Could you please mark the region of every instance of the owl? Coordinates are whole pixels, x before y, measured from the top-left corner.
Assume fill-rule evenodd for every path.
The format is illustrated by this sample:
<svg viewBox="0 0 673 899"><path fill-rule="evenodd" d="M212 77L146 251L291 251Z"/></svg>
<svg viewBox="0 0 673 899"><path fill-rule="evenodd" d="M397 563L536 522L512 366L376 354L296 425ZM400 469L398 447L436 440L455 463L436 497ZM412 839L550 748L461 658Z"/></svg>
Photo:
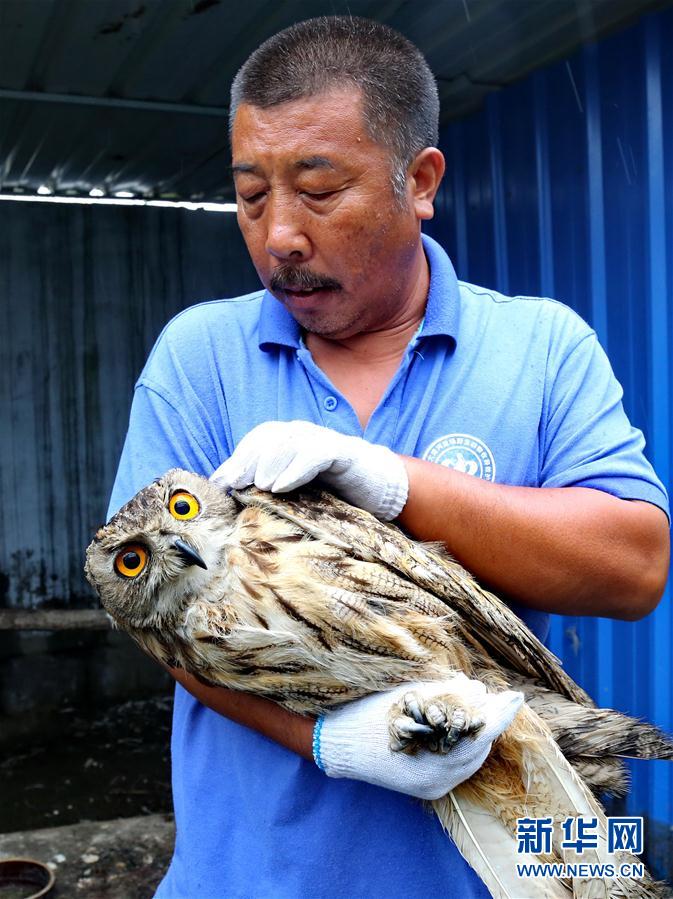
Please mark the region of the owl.
<svg viewBox="0 0 673 899"><path fill-rule="evenodd" d="M598 846L578 855L555 835L551 853L535 860L565 862L638 862L626 852L606 856L606 818L595 792L624 792L626 781L620 757L673 758L673 744L656 728L607 709L599 709L563 669L559 661L500 599L488 592L438 545L415 542L396 527L311 486L282 496L251 489L230 492L194 474L176 468L143 489L97 532L87 551L86 574L112 620L159 662L186 670L206 683L262 695L300 714L320 714L344 702L413 681L445 680L460 672L484 683L489 691L520 689L527 699L510 727L495 741L488 759L473 777L431 804L446 831L495 897L594 897L656 897L665 895L652 879L621 877L608 881L577 877L522 880L516 876L518 818L587 816L598 819ZM462 696L432 697L432 713L414 696L390 705L390 748L413 754L421 749L445 753L460 738L479 726L478 715Z"/></svg>

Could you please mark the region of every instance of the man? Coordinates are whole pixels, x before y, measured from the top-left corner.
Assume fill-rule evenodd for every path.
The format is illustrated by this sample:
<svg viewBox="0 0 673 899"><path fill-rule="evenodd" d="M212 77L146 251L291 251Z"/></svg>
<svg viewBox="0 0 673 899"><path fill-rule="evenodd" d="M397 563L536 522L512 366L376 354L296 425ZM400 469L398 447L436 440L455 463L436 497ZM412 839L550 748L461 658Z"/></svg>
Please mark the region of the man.
<svg viewBox="0 0 673 899"><path fill-rule="evenodd" d="M405 38L376 23L337 17L304 22L269 39L243 66L232 87L231 132L238 221L265 292L190 308L173 320L160 336L136 388L129 430L110 506L111 513L148 481L174 465L217 476L226 483L285 490L318 474L337 492L385 518L393 518L418 539L443 541L459 560L500 593L516 599L517 612L544 638L549 611L637 619L654 608L663 591L668 565L667 498L642 453L643 440L623 416L620 389L591 329L566 307L551 301L509 297L458 282L443 249L420 235L421 222L429 218L445 165L437 144L438 101L434 80L420 53ZM488 894L435 822L408 793L382 747L371 771L358 766L378 714L355 702L323 726L326 776L314 763L314 724L263 700L201 685L181 671L172 671L177 681L172 749L177 838L174 858L158 897L356 897ZM444 761L420 752L417 764L441 766ZM491 740L509 721L496 715ZM388 784L388 791L361 781Z"/></svg>

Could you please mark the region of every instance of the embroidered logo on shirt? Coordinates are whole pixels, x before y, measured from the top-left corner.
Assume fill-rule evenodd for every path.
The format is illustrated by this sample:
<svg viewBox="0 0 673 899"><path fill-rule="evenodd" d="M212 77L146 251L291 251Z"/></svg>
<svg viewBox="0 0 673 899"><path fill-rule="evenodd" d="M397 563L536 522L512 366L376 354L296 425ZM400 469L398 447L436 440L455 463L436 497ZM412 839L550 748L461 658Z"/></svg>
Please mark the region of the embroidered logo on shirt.
<svg viewBox="0 0 673 899"><path fill-rule="evenodd" d="M495 481L495 463L493 455L488 446L480 439L468 434L448 434L436 440L428 446L422 457L424 460L434 462L464 473L490 481Z"/></svg>

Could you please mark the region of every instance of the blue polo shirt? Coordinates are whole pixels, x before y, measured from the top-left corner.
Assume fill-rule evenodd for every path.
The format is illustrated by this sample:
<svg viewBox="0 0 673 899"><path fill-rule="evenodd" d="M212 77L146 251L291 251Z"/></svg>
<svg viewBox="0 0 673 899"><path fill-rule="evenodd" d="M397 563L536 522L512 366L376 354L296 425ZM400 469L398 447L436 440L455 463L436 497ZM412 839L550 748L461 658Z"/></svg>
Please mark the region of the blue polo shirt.
<svg viewBox="0 0 673 899"><path fill-rule="evenodd" d="M458 281L450 261L438 243L423 237L431 278L425 319L363 433L354 410L314 362L294 318L266 292L192 306L173 319L160 336L136 385L127 437L109 507L110 515L154 478L176 465L209 476L253 426L265 421L304 419L495 482L536 487L584 486L625 498L646 500L669 512L665 490L643 455L643 435L629 425L621 404L622 391L592 329L570 309L554 300L507 296ZM435 821L416 800L359 782L329 779L315 766L273 742L206 709L178 685L175 696L172 748L173 788L177 835L174 859L156 895L162 899L368 899L451 894L465 899L490 895ZM541 638L546 636L548 615L517 607L518 612Z"/></svg>

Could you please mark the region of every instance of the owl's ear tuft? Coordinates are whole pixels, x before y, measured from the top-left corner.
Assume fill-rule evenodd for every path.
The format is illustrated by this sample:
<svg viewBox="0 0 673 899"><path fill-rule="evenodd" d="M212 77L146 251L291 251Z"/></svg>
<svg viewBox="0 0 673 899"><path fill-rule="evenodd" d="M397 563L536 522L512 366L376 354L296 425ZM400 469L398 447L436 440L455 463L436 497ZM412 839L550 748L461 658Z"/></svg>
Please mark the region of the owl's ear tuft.
<svg viewBox="0 0 673 899"><path fill-rule="evenodd" d="M94 539L87 549L85 559L84 570L85 576L88 582L94 589L98 593L97 583L94 576L91 563L91 552L93 545L97 542L95 538Z"/></svg>
<svg viewBox="0 0 673 899"><path fill-rule="evenodd" d="M165 474L156 480L162 482L175 479L179 479L186 476L189 478L197 478L202 479L202 476L177 467L170 469L164 473Z"/></svg>

